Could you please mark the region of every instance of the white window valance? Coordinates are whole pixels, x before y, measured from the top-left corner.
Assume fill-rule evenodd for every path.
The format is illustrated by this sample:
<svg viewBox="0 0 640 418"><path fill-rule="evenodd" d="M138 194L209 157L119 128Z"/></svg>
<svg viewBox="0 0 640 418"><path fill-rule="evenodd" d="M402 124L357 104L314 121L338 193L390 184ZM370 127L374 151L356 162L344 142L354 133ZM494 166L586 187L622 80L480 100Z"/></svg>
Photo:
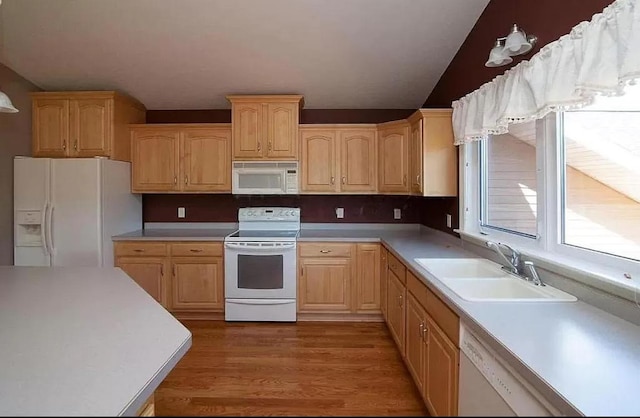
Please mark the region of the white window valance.
<svg viewBox="0 0 640 418"><path fill-rule="evenodd" d="M570 33L545 46L528 61L524 61L462 98L453 102L453 125L456 145L486 138L489 134L502 134L507 132L509 124L526 122L541 118L550 112L581 108L592 103L596 95L616 96L624 94L624 86L640 77L640 7L636 7L639 0L617 0L592 18L591 22L582 22L574 27Z"/></svg>

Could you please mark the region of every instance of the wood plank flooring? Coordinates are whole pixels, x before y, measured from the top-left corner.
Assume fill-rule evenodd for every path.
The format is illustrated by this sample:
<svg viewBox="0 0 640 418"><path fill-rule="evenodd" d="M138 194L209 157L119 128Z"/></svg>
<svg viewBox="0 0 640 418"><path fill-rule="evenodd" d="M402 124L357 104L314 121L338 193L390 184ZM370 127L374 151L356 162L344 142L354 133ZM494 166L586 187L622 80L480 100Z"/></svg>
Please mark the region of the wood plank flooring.
<svg viewBox="0 0 640 418"><path fill-rule="evenodd" d="M235 323L216 321L184 321L185 326L194 334L192 348L156 391L156 415L175 416L193 415L294 416L410 416L429 415L385 325L381 323Z"/></svg>

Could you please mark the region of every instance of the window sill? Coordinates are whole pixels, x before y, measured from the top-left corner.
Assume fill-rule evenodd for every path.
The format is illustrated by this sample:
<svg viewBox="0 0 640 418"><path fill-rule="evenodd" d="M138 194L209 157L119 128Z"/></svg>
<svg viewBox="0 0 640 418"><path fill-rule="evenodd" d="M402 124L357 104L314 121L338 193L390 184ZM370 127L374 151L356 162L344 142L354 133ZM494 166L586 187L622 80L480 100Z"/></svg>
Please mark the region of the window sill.
<svg viewBox="0 0 640 418"><path fill-rule="evenodd" d="M598 264L590 263L581 259L560 255L537 249L524 247L514 244L513 246L527 258L532 260L541 268L611 294L637 303L637 294L640 290L640 274L633 272L633 279L624 279L624 272ZM484 246L489 237L480 234L461 231L457 231L461 236L463 241L467 241L477 245ZM500 241L509 244L507 241Z"/></svg>

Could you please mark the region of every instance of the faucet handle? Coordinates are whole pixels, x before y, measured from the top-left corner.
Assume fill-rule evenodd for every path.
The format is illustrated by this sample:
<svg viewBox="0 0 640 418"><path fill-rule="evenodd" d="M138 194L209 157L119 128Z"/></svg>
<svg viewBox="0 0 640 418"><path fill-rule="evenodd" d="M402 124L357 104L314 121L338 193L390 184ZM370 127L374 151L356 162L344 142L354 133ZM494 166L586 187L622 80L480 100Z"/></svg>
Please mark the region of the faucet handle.
<svg viewBox="0 0 640 418"><path fill-rule="evenodd" d="M523 262L525 267L529 272L531 276L531 280L533 281L535 285L544 286L546 286L545 285L540 278L535 267L534 262L528 260Z"/></svg>

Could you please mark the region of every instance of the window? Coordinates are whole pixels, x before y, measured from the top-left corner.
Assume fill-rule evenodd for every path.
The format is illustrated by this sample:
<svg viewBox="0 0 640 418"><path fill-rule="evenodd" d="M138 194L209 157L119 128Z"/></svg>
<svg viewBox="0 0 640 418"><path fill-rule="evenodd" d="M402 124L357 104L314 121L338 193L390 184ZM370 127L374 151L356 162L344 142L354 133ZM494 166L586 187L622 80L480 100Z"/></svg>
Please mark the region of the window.
<svg viewBox="0 0 640 418"><path fill-rule="evenodd" d="M483 240L500 241L512 245L530 255L560 266L569 265L631 286L637 287L636 272L640 271L640 85L628 88L623 97L598 97L593 105L577 111L550 114L539 121L510 125L508 134L495 135L487 140L464 145L461 151L461 210L462 232Z"/></svg>
<svg viewBox="0 0 640 418"><path fill-rule="evenodd" d="M495 135L487 141L481 141L480 146L480 156L481 160L480 171L481 190L480 199L480 217L482 226L520 235L532 238L537 235L537 205L536 128L535 122L512 125L509 133L501 135Z"/></svg>
<svg viewBox="0 0 640 418"><path fill-rule="evenodd" d="M564 113L560 132L562 160L561 208L562 212L562 243L573 246L636 260L640 259L640 112L625 111L588 110Z"/></svg>

